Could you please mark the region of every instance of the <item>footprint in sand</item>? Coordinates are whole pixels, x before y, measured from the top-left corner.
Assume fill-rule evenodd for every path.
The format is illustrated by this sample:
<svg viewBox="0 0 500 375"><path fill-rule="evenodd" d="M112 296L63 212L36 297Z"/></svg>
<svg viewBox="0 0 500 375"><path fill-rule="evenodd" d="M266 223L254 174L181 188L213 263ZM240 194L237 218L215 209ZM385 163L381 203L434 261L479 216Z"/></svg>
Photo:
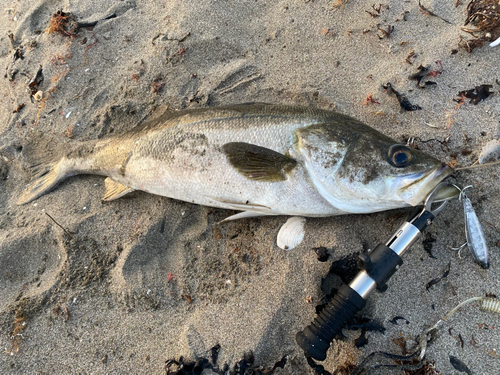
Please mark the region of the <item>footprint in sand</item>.
<svg viewBox="0 0 500 375"><path fill-rule="evenodd" d="M200 206L191 205L175 202L169 202L176 207L168 211L170 215L161 219L155 224L150 226L146 232L133 242L125 246L116 262L116 266L112 272L112 288L124 289L140 293L150 290L155 293L167 293L175 285L178 289L183 287L180 273L183 263L184 243L204 232L207 226L206 219L206 214L201 212L207 209ZM170 283L173 274L175 278L175 283Z"/></svg>
<svg viewBox="0 0 500 375"><path fill-rule="evenodd" d="M54 284L66 257L55 238L47 230L42 232L28 234L19 232L19 235L12 238L5 238L9 235L8 231L0 236L0 312L2 312L22 296L27 296L29 297L39 295L51 288Z"/></svg>

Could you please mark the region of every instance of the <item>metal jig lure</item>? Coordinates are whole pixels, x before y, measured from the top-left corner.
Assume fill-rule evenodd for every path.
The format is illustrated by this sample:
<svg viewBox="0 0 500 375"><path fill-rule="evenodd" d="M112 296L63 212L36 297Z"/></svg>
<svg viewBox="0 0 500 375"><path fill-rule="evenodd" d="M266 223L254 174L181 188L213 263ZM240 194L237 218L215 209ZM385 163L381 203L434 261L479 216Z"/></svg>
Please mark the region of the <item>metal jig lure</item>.
<svg viewBox="0 0 500 375"><path fill-rule="evenodd" d="M467 245L475 261L486 269L489 267L489 256L487 244L482 227L469 199L464 192L469 186L461 189L454 185L454 186L461 191L459 198L459 200L463 202L465 222L466 243L457 249L460 250L466 245Z"/></svg>

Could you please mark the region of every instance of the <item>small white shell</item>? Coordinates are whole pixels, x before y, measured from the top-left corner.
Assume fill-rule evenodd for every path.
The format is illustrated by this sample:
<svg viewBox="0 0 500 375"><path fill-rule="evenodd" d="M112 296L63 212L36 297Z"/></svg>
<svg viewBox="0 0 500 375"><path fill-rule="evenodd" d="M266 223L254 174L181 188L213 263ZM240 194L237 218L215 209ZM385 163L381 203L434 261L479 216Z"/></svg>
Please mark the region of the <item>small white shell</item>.
<svg viewBox="0 0 500 375"><path fill-rule="evenodd" d="M306 220L304 217L290 217L287 221L280 229L277 238L277 244L281 249L286 250L290 250L294 248L300 244L303 240L305 232L304 228Z"/></svg>
<svg viewBox="0 0 500 375"><path fill-rule="evenodd" d="M41 101L43 98L43 91L37 91L33 96L33 98L37 101Z"/></svg>
<svg viewBox="0 0 500 375"><path fill-rule="evenodd" d="M496 40L491 43L490 42L490 47L494 47L500 44L500 38L497 38Z"/></svg>

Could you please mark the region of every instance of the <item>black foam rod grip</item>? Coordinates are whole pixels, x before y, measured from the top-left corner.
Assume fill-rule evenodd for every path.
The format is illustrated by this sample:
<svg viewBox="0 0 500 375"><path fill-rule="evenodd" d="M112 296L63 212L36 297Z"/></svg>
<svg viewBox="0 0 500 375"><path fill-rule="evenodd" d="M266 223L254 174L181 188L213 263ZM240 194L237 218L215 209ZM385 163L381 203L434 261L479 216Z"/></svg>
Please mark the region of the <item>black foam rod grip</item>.
<svg viewBox="0 0 500 375"><path fill-rule="evenodd" d="M297 344L304 350L305 354L317 360L322 361L326 359L326 354L332 341L345 325L352 322L356 313L365 307L366 302L360 295L347 285L343 285L339 290L335 296L317 316L313 322L302 331L297 333L296 338Z"/></svg>

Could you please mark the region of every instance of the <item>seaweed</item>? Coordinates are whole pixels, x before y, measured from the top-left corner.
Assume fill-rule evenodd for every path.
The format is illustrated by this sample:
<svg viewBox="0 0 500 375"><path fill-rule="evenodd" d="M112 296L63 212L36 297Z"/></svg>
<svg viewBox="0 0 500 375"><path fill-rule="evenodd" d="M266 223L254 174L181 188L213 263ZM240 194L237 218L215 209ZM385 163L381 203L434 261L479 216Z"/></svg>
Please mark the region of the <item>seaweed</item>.
<svg viewBox="0 0 500 375"><path fill-rule="evenodd" d="M405 60L408 64L412 65L413 63L412 59L414 59L418 56L417 55L414 50L411 50L407 57L406 56L406 60Z"/></svg>
<svg viewBox="0 0 500 375"><path fill-rule="evenodd" d="M461 103L464 97L471 99L470 102L475 105L484 100L495 93L489 90L494 86L487 84L477 86L472 89L460 91L458 94L458 98L455 99L455 101Z"/></svg>
<svg viewBox="0 0 500 375"><path fill-rule="evenodd" d="M332 374L323 368L325 367L321 365L316 363L310 356L306 356L306 359L308 364L316 374L325 375L330 375Z"/></svg>
<svg viewBox="0 0 500 375"><path fill-rule="evenodd" d="M389 9L389 5L379 3L378 7L375 6L375 4L372 4L372 8L375 12L375 13L365 10L365 12L369 14L371 17L375 18L380 16L382 9L383 11L382 7L387 10Z"/></svg>
<svg viewBox="0 0 500 375"><path fill-rule="evenodd" d="M389 322L396 325L398 324L398 320L404 320L406 324L407 324L411 323L405 318L401 316L396 316L391 320L389 320Z"/></svg>
<svg viewBox="0 0 500 375"><path fill-rule="evenodd" d="M431 280L426 286L426 290L429 291L429 289L433 286L437 284L445 278L448 277L450 270L451 266L451 262L449 262L447 267L443 273L443 275L442 276Z"/></svg>
<svg viewBox="0 0 500 375"><path fill-rule="evenodd" d="M361 348L367 344L368 344L368 339L366 338L366 334L367 330L366 329L362 329L361 335L354 341L356 348L360 349Z"/></svg>
<svg viewBox="0 0 500 375"><path fill-rule="evenodd" d="M339 276L343 282L347 284L351 282L357 274L358 270L358 254L353 254L351 255L347 255L332 263L329 272Z"/></svg>
<svg viewBox="0 0 500 375"><path fill-rule="evenodd" d="M462 31L468 32L473 35L474 39L470 40L467 40L460 36L459 47L470 53L476 48L481 47L484 42L495 40L490 46L494 46L499 43L500 29L500 9L496 0L471 0L468 5L467 10L467 17L463 26L471 25L475 28L462 27Z"/></svg>
<svg viewBox="0 0 500 375"><path fill-rule="evenodd" d="M58 33L63 36L72 36L76 35L77 31L77 23L74 19L72 14L68 12L68 13L61 11L63 10L59 10L53 14L49 23L49 26L46 31L48 34L53 33Z"/></svg>
<svg viewBox="0 0 500 375"><path fill-rule="evenodd" d="M467 11L467 17L464 26L471 24L477 27L479 31L492 32L499 32L500 26L500 10L498 7L498 2L495 0L473 0L468 4Z"/></svg>
<svg viewBox="0 0 500 375"><path fill-rule="evenodd" d="M384 334L386 329L383 325L379 323L374 320L366 318L359 318L356 322L348 326L348 329L354 330L355 329L360 329L368 331L376 331L380 332Z"/></svg>
<svg viewBox="0 0 500 375"><path fill-rule="evenodd" d="M30 95L31 100L33 101L33 96L38 92L39 88L44 79L42 66L40 65L38 70L34 77L30 80L27 86L28 86L26 90Z"/></svg>
<svg viewBox="0 0 500 375"><path fill-rule="evenodd" d="M368 94L364 102L360 103L363 105L374 104L381 104L376 100L378 99L373 98L372 93Z"/></svg>
<svg viewBox="0 0 500 375"><path fill-rule="evenodd" d="M173 359L170 359L165 362L164 368L166 375L198 375L203 373L207 369L212 371L212 373L228 375L237 375L252 374L256 375L271 374L278 368L283 368L286 364L287 360L286 356L283 357L272 366L274 367L265 368L254 365L255 358L252 352L245 353L242 359L234 365L232 370L229 370L229 365L225 364L221 370L217 365L218 353L221 347L218 343L210 350L211 354L211 360L204 358L199 358L195 361L188 360L182 356L177 360Z"/></svg>
<svg viewBox="0 0 500 375"><path fill-rule="evenodd" d="M317 256L318 261L322 262L326 262L329 258L329 249L328 249L325 247L316 247L318 248L313 248ZM332 250L333 252L333 249Z"/></svg>
<svg viewBox="0 0 500 375"><path fill-rule="evenodd" d="M424 249L429 255L430 258L437 259L432 253L432 251L433 243L436 242L436 238L432 237L432 234L428 232L425 237L425 238L422 242Z"/></svg>
<svg viewBox="0 0 500 375"><path fill-rule="evenodd" d="M423 109L421 107L417 105L411 104L405 95L401 94L392 87L391 83L386 83L388 84L382 86L383 88L391 93L395 94L400 104L401 108L405 110L406 111L414 111Z"/></svg>
<svg viewBox="0 0 500 375"><path fill-rule="evenodd" d="M382 32L382 35L379 35L379 38L382 39L385 37L389 38L391 34L394 30L394 26L389 25L387 26L387 30L383 28L379 27L382 25L378 24L376 26L378 30Z"/></svg>
<svg viewBox="0 0 500 375"><path fill-rule="evenodd" d="M408 77L411 80L416 80L417 82L417 87L422 88L424 88L430 85L435 85L438 83L431 81L426 81L422 86L422 80L423 82L424 78L430 76L435 77L443 72L442 65L440 60L435 61L440 65L441 65L441 69L435 70L431 70L430 66L425 67L421 65L417 68L418 72L413 74Z"/></svg>
<svg viewBox="0 0 500 375"><path fill-rule="evenodd" d="M99 20L91 22L77 22L74 17L72 13L66 12L61 11L63 10L59 10L53 14L49 23L49 26L46 31L48 33L58 33L63 36L67 36L72 37L76 36L80 28L94 27L99 21L111 19L116 17L115 12Z"/></svg>

